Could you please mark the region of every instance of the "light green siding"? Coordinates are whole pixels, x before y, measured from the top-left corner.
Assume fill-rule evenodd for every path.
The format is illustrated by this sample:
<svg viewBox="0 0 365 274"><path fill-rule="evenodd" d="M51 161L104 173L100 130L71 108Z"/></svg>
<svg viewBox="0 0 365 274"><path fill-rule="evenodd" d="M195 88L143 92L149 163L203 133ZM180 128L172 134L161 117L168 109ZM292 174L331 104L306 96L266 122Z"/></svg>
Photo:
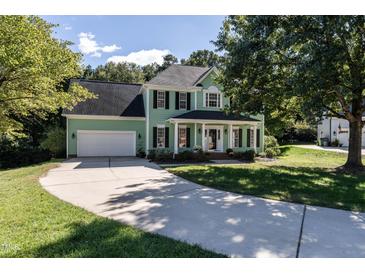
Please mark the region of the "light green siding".
<svg viewBox="0 0 365 274"><path fill-rule="evenodd" d="M77 155L77 130L99 130L122 131L136 131L136 146L137 152L140 148L144 149L145 145L145 121L133 120L124 121L122 120L102 120L80 119L68 119L68 155Z"/></svg>

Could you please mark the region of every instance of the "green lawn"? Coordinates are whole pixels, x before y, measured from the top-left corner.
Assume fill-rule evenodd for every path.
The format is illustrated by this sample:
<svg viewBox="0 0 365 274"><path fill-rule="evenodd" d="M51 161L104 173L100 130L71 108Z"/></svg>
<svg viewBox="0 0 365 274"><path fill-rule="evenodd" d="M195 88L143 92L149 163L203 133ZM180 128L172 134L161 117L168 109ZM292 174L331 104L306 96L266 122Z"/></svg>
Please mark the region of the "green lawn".
<svg viewBox="0 0 365 274"><path fill-rule="evenodd" d="M197 165L185 166L170 168L168 170L177 175L202 185L237 193L246 194L278 200L294 202L350 210L365 211L365 174L345 174L340 172L336 172L335 168L345 163L347 154L307 149L290 146L282 146L283 154L276 162L260 162L238 165L201 166Z"/></svg>
<svg viewBox="0 0 365 274"><path fill-rule="evenodd" d="M143 232L139 230L105 218L99 217L84 210L64 202L47 193L38 183L39 176L57 164L55 163L46 163L29 167L9 170L0 170L0 257L219 257L220 255L204 250L197 246L193 246L161 236Z"/></svg>

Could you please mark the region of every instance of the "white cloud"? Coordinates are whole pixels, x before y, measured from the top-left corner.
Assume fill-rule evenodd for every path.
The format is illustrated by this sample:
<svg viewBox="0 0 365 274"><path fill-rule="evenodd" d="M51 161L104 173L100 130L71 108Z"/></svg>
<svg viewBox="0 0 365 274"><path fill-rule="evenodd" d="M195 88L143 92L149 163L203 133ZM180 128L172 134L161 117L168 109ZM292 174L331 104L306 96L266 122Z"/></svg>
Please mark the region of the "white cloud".
<svg viewBox="0 0 365 274"><path fill-rule="evenodd" d="M142 66L155 62L161 65L163 62L163 57L168 54L170 53L170 51L166 49L162 50L155 49L152 49L148 50L143 50L136 52L132 52L129 54L125 56L113 56L107 59L107 62L112 62L116 63L123 62L132 62Z"/></svg>
<svg viewBox="0 0 365 274"><path fill-rule="evenodd" d="M67 31L72 30L72 26L68 24L64 24L64 29Z"/></svg>
<svg viewBox="0 0 365 274"><path fill-rule="evenodd" d="M95 35L89 32L89 33L82 32L78 35L79 39L79 42L78 47L82 54L88 55L91 54L91 56L96 57L101 57L102 53L110 53L120 49L122 48L114 44L113 45L101 46L95 41Z"/></svg>

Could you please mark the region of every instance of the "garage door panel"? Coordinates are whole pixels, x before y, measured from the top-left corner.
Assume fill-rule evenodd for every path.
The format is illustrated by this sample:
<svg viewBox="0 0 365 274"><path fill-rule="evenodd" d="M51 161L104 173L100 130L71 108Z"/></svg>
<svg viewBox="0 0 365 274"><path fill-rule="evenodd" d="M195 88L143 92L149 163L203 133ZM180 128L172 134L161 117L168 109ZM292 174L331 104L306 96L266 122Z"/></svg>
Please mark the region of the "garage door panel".
<svg viewBox="0 0 365 274"><path fill-rule="evenodd" d="M135 156L135 139L136 133L129 131L78 131L78 156Z"/></svg>

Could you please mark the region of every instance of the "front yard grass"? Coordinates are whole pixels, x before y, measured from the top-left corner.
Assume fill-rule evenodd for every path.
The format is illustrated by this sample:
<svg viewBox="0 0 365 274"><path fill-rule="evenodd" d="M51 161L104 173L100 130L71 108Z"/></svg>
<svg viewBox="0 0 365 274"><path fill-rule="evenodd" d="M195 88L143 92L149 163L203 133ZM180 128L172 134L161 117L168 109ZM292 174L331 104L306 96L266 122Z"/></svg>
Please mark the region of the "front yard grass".
<svg viewBox="0 0 365 274"><path fill-rule="evenodd" d="M0 257L219 257L222 256L202 249L198 246L194 246L157 235L144 232L127 225L123 225L115 221L97 216L82 209L71 205L60 200L46 192L38 182L38 177L58 164L56 163L46 163L27 167L9 170L0 170Z"/></svg>
<svg viewBox="0 0 365 274"><path fill-rule="evenodd" d="M177 175L202 185L214 188L242 194L246 194L271 199L328 207L359 211L365 211L365 174L348 174L337 172L335 168L345 163L347 155L343 153L339 153L309 149L295 147L293 146L282 146L283 154L276 162L260 162L238 165L201 166L195 165L170 168L167 170Z"/></svg>

